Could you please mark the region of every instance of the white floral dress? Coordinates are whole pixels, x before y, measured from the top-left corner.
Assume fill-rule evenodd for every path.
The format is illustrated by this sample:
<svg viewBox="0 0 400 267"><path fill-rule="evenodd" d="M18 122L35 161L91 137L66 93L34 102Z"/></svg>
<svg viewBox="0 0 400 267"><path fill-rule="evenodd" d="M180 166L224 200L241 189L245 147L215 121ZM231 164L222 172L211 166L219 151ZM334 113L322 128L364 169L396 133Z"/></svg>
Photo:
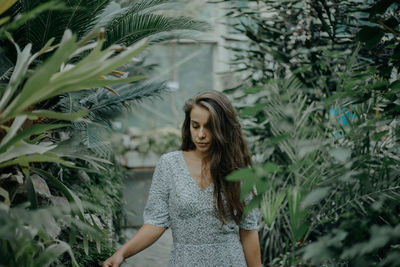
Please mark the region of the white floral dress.
<svg viewBox="0 0 400 267"><path fill-rule="evenodd" d="M190 175L185 162L182 151L175 151L163 155L158 162L154 172L148 200L144 212L144 223L162 227L167 227L171 228L173 239L173 247L168 266L174 267L209 266L247 266L238 232L238 228L249 230L258 229L258 221L259 213L257 209L249 213L239 226L230 217L227 224L223 224L215 212L213 204L213 183L205 189L200 188Z"/></svg>

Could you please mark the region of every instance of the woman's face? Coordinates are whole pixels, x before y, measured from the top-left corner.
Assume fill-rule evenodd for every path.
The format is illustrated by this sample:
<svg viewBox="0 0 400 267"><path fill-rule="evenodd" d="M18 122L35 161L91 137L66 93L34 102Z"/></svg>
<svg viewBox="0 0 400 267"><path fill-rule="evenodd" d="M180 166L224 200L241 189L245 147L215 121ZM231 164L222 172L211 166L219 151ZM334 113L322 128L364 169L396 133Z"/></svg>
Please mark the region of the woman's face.
<svg viewBox="0 0 400 267"><path fill-rule="evenodd" d="M200 106L194 105L190 113L190 119L191 117L190 126L191 137L196 149L200 152L207 152L211 146L212 140L212 136L209 128L209 124L210 112L206 109Z"/></svg>

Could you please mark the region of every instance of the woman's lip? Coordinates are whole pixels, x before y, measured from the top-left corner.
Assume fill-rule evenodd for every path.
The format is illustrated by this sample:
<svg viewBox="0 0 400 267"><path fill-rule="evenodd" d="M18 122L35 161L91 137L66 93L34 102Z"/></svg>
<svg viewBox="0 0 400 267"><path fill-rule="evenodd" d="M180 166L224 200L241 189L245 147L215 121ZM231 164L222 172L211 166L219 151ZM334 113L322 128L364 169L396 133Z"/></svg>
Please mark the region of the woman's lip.
<svg viewBox="0 0 400 267"><path fill-rule="evenodd" d="M204 145L202 146L207 145L209 144L207 143L205 143L197 142L198 145Z"/></svg>

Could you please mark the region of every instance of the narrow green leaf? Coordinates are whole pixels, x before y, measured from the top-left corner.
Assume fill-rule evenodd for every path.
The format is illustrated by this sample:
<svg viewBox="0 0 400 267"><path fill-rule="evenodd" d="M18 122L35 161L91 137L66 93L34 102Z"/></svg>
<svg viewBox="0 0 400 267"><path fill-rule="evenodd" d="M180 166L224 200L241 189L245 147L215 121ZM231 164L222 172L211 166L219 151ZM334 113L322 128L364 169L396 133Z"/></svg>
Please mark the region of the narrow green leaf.
<svg viewBox="0 0 400 267"><path fill-rule="evenodd" d="M268 180L260 179L261 180L257 181L256 185L254 186L256 186L256 190L258 194L262 195L264 192L270 188L270 182L269 184Z"/></svg>
<svg viewBox="0 0 400 267"><path fill-rule="evenodd" d="M275 220L276 219L282 204L286 196L285 192L279 191L281 192L275 193L275 190L270 190L263 195L263 199L261 203L261 210L260 208L263 217L267 225L271 228L272 224Z"/></svg>
<svg viewBox="0 0 400 267"><path fill-rule="evenodd" d="M29 66L36 58L45 53L48 52L52 51L53 49L50 48L51 44L54 42L55 38L53 37L49 39L46 44L42 47L40 51L39 51L33 55L31 57L28 63Z"/></svg>
<svg viewBox="0 0 400 267"><path fill-rule="evenodd" d="M275 50L271 50L270 53L277 61L280 61L284 63L289 63L290 61L289 57L283 53L279 51Z"/></svg>
<svg viewBox="0 0 400 267"><path fill-rule="evenodd" d="M69 232L69 243L70 245L74 245L76 243L76 239L77 233L75 229L73 228L71 228Z"/></svg>
<svg viewBox="0 0 400 267"><path fill-rule="evenodd" d="M226 177L226 180L231 181L238 181L243 180L249 177L252 177L254 174L253 170L249 168L243 168L238 170L237 170L233 172Z"/></svg>
<svg viewBox="0 0 400 267"><path fill-rule="evenodd" d="M89 255L89 250L88 237L86 233L81 234L83 235L82 237L83 241L84 251L86 255Z"/></svg>
<svg viewBox="0 0 400 267"><path fill-rule="evenodd" d="M10 206L10 202L9 195L8 191L7 191L1 187L0 188L0 196L4 198L3 202L5 205Z"/></svg>
<svg viewBox="0 0 400 267"><path fill-rule="evenodd" d="M330 187L322 187L314 190L305 197L301 204L301 208L304 209L310 206L314 205L318 203L329 194Z"/></svg>
<svg viewBox="0 0 400 267"><path fill-rule="evenodd" d="M2 14L10 8L17 0L0 0L0 15Z"/></svg>
<svg viewBox="0 0 400 267"><path fill-rule="evenodd" d="M38 154L42 154L55 148L57 146L55 145L34 145L26 143L21 141L23 143L19 145L11 147L9 150L0 154L0 163L2 163L10 160L16 158L28 155L37 153Z"/></svg>
<svg viewBox="0 0 400 267"><path fill-rule="evenodd" d="M27 166L31 163L36 162L56 162L64 165L71 168L81 168L79 167L74 166L74 163L63 160L57 155L53 153L47 152L42 154L38 154L36 153L31 155L25 156L20 156L17 158L13 160L7 161L0 164L0 168L15 165Z"/></svg>
<svg viewBox="0 0 400 267"><path fill-rule="evenodd" d="M400 89L400 80L395 80L397 81L392 82L389 87L393 90L395 91L399 91Z"/></svg>
<svg viewBox="0 0 400 267"><path fill-rule="evenodd" d="M259 103L252 106L243 108L240 112L240 116L242 117L249 116L254 116L256 115L265 109L265 104Z"/></svg>
<svg viewBox="0 0 400 267"><path fill-rule="evenodd" d="M368 89L379 90L383 90L387 88L388 88L389 84L388 81L384 80L385 81L378 81L374 83L367 86Z"/></svg>
<svg viewBox="0 0 400 267"><path fill-rule="evenodd" d="M247 94L254 94L259 92L264 88L261 86L254 86L249 88L248 88L243 91Z"/></svg>
<svg viewBox="0 0 400 267"><path fill-rule="evenodd" d="M6 89L1 98L0 103L0 110L4 114L0 113L0 122L4 122L7 121L6 116L2 110L6 109L13 96L26 74L28 67L28 62L31 55L31 51L32 45L30 44L26 45L22 52L21 52L19 47L10 34L7 32L8 39L13 43L17 51L17 61L14 68L12 75Z"/></svg>
<svg viewBox="0 0 400 267"><path fill-rule="evenodd" d="M256 185L257 178L255 174L251 175L249 175L242 179L243 182L241 186L241 200L243 201L247 195L252 193L254 189L255 183Z"/></svg>
<svg viewBox="0 0 400 267"><path fill-rule="evenodd" d="M3 145L0 146L0 153L4 152L13 145L20 141L30 137L30 136L44 133L44 132L55 129L70 126L69 124L35 124L30 127L25 129L13 137L13 138Z"/></svg>
<svg viewBox="0 0 400 267"><path fill-rule="evenodd" d="M125 84L139 81L144 79L148 77L143 75L141 76L136 76L123 79L109 80L104 80L96 79L84 81L82 78L82 82L78 84L69 84L64 86L60 88L52 94L48 96L51 97L65 93L70 92L82 90L82 89L95 88L114 85L121 84Z"/></svg>
<svg viewBox="0 0 400 267"><path fill-rule="evenodd" d="M84 216L84 210L83 205L79 197L77 196L67 187L58 179L48 172L40 169L35 168L31 168L31 172L32 171L36 173L50 181L57 189L61 191L71 204L75 204L71 205L74 211L79 217L82 221L86 221L85 217ZM74 209L75 205L79 209L78 210Z"/></svg>
<svg viewBox="0 0 400 267"><path fill-rule="evenodd" d="M373 137L374 140L376 141L380 141L382 138L383 137L389 133L389 131L387 130L385 130L374 134Z"/></svg>
<svg viewBox="0 0 400 267"><path fill-rule="evenodd" d="M68 113L56 112L48 110L35 110L29 113L23 113L27 115L32 115L54 119L63 120L71 120L69 121L75 120L79 118L85 117L88 113L88 110L86 109L82 109L78 111L73 113Z"/></svg>
<svg viewBox="0 0 400 267"><path fill-rule="evenodd" d="M39 255L37 259L35 259L35 265L38 266L50 266L50 264L54 262L62 255L66 252L67 252L69 245L65 243L60 243L56 244L53 244L45 248Z"/></svg>
<svg viewBox="0 0 400 267"><path fill-rule="evenodd" d="M262 200L262 196L260 195L255 195L251 200L245 207L242 218L246 217L250 211L251 211L259 206Z"/></svg>
<svg viewBox="0 0 400 267"><path fill-rule="evenodd" d="M0 148L1 147L15 136L16 133L20 128L25 121L27 117L26 115L23 115L16 117L13 122L6 135L2 140L0 144Z"/></svg>
<svg viewBox="0 0 400 267"><path fill-rule="evenodd" d="M27 197L31 204L30 208L33 209L37 209L38 206L38 202L36 192L32 181L29 174L27 174L26 177L26 183L27 193Z"/></svg>
<svg viewBox="0 0 400 267"><path fill-rule="evenodd" d="M274 163L270 162L266 162L263 167L263 168L267 173L271 173L280 172L281 170L281 168L277 165Z"/></svg>
<svg viewBox="0 0 400 267"><path fill-rule="evenodd" d="M101 239L96 237L95 239L97 251L100 255L101 252Z"/></svg>
<svg viewBox="0 0 400 267"><path fill-rule="evenodd" d="M52 75L59 71L61 64L66 61L71 54L78 48L75 42L77 36L73 36L67 40L68 41L63 42L53 55L44 64L39 66L38 68L25 84L21 92L7 108L4 112L5 117L11 116L13 114L21 112L31 105L39 101L46 99L46 96L52 93L55 88L49 88L48 84L51 79Z"/></svg>
<svg viewBox="0 0 400 267"><path fill-rule="evenodd" d="M4 24L9 21L11 17L10 16L6 16L8 17L0 18L0 26Z"/></svg>
<svg viewBox="0 0 400 267"><path fill-rule="evenodd" d="M308 223L307 225L306 219L308 212L306 209L301 209L302 194L297 187L293 188L288 188L288 199L289 215L290 229L293 238L293 242L297 242L303 237L306 232L308 228Z"/></svg>

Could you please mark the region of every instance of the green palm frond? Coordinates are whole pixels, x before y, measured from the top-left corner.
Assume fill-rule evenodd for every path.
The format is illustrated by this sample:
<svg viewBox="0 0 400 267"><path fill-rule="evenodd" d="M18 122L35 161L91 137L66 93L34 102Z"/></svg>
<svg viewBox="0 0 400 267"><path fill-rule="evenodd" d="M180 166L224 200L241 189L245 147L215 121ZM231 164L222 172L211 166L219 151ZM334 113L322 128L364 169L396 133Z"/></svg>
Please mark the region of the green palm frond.
<svg viewBox="0 0 400 267"><path fill-rule="evenodd" d="M69 112L73 110L80 110L85 107L88 111L88 114L84 121L78 121L73 123L74 128L79 131L84 145L100 156L108 158L111 153L111 147L107 139L107 137L111 131L111 121L122 113L122 111L127 109L131 106L147 99L159 96L166 90L165 84L158 82L145 82L141 83L115 87L113 89L118 95L113 94L101 87L94 93L90 90L65 94L61 99L56 108L64 112Z"/></svg>
<svg viewBox="0 0 400 267"><path fill-rule="evenodd" d="M79 134L81 143L93 152L98 156L102 158L109 159L112 153L112 148L110 142L108 141L108 137L111 133L111 128L107 125L102 124L97 122L89 121L77 122L73 125Z"/></svg>
<svg viewBox="0 0 400 267"><path fill-rule="evenodd" d="M36 51L46 43L51 37L55 38L56 42L60 41L63 34L66 29L70 29L79 36L81 36L93 25L95 17L103 11L103 10L111 0L70 0L64 2L64 9L51 10L41 13L38 17L25 23L21 28L19 28L15 35L17 43L23 46L29 43L33 43L33 50ZM14 15L29 12L41 4L49 2L49 0L32 1L28 0L19 0L17 4L14 6L12 11Z"/></svg>
<svg viewBox="0 0 400 267"><path fill-rule="evenodd" d="M172 5L176 5L180 3L179 2L175 0L141 0L139 1L134 1L124 8L119 17L130 16L139 13L148 13L156 11L164 10L168 8Z"/></svg>
<svg viewBox="0 0 400 267"><path fill-rule="evenodd" d="M179 1L157 0L147 0L135 1L126 7L121 8L119 4L111 0L71 0L63 2L63 9L58 4L57 8L40 13L37 17L28 21L22 26L16 30L14 35L16 41L21 47L31 42L33 46L33 51L39 50L51 37L55 37L55 42L59 42L65 30L69 29L80 37L85 35L96 27L106 27L106 46L116 43L131 44L140 39L156 34L179 30L194 31L203 31L209 28L207 23L186 17L170 16L160 14L179 4ZM19 0L12 8L9 12L15 17L19 14L29 12L44 3L50 2L50 0L31 1L29 0ZM178 36L176 32L167 38L165 34L162 38L153 38L158 41L175 38Z"/></svg>
<svg viewBox="0 0 400 267"><path fill-rule="evenodd" d="M115 87L112 89L119 94L117 95L113 94L103 88L100 88L94 93L90 90L74 93L70 93L62 97L56 108L64 112L68 112L74 110L80 110L85 107L89 112L88 117L86 117L92 121L101 122L107 125L111 125L110 120L120 115L123 110L128 108L136 103L140 102L150 97L160 96L166 89L165 84L157 82L151 83L141 83Z"/></svg>
<svg viewBox="0 0 400 267"><path fill-rule="evenodd" d="M107 143L105 146L99 145L95 146L91 149L81 143L86 142L85 137L86 136L82 136L83 131L74 130L68 133L71 137L68 139L60 142L59 141L57 147L52 151L61 157L66 158L77 160L81 160L87 162L97 171L101 170L105 170L106 166L113 163L107 160L110 152L109 145L107 148ZM95 149L97 157L93 152Z"/></svg>
<svg viewBox="0 0 400 267"><path fill-rule="evenodd" d="M103 94L99 96L99 102L90 109L90 112L93 112L95 115L113 118L118 114L118 116L123 108L127 108L133 104L140 102L149 97L161 96L159 95L168 88L162 83L147 83L133 87L123 86L119 86L121 87L114 90L120 94L118 96L107 91L102 91Z"/></svg>
<svg viewBox="0 0 400 267"><path fill-rule="evenodd" d="M147 37L160 33L171 32L179 30L186 30L203 31L209 29L207 22L198 21L188 17L171 17L160 14L151 14L133 14L129 16L121 16L114 19L106 28L106 41L105 45L109 45L116 43L128 45L141 39ZM176 37L174 36L170 38Z"/></svg>

